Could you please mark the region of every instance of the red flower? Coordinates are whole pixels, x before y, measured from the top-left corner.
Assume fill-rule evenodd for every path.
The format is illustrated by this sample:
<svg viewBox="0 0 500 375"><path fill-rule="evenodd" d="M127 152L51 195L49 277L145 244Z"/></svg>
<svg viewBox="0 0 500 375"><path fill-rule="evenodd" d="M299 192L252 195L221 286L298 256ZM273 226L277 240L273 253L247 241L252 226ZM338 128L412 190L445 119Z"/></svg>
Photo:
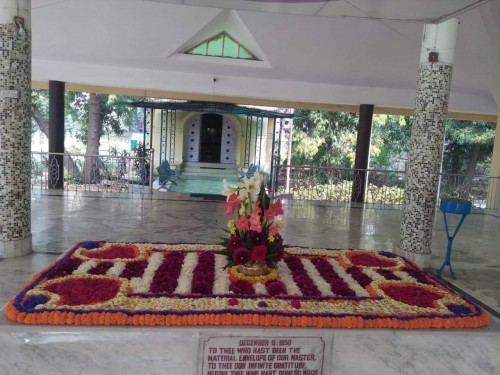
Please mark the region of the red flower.
<svg viewBox="0 0 500 375"><path fill-rule="evenodd" d="M58 303L72 306L83 305L88 305L107 301L113 299L118 293L120 286L119 281L111 279L97 278L82 278L78 279L68 279L45 286L44 289L61 297Z"/></svg>
<svg viewBox="0 0 500 375"><path fill-rule="evenodd" d="M273 220L276 215L275 211L271 208L268 208L270 209L264 211L264 218L269 221Z"/></svg>
<svg viewBox="0 0 500 375"><path fill-rule="evenodd" d="M234 193L227 198L227 202L224 205L224 213L225 215L229 215L231 214L238 208L242 201L238 194Z"/></svg>
<svg viewBox="0 0 500 375"><path fill-rule="evenodd" d="M232 252L243 245L243 241L241 237L237 236L232 236L228 241L227 246L227 250L231 252Z"/></svg>
<svg viewBox="0 0 500 375"><path fill-rule="evenodd" d="M271 205L271 209L273 209L274 210L276 215L283 215L284 213L283 209L282 208L282 204L280 199L279 198L276 202Z"/></svg>
<svg viewBox="0 0 500 375"><path fill-rule="evenodd" d="M251 283L245 280L237 280L239 281L232 282L230 285L229 290L238 295L251 295L255 294L255 291Z"/></svg>
<svg viewBox="0 0 500 375"><path fill-rule="evenodd" d="M82 255L89 258L104 259L108 259L125 258L130 259L135 258L139 253L138 248L134 245L117 245L112 246L105 250L95 249L90 250L82 251Z"/></svg>
<svg viewBox="0 0 500 375"><path fill-rule="evenodd" d="M281 294L286 294L286 287L284 283L280 281L275 280L273 281L268 281L265 285L268 293L273 296Z"/></svg>
<svg viewBox="0 0 500 375"><path fill-rule="evenodd" d="M251 259L257 262L261 262L265 260L267 252L267 247L264 245L255 245L251 253Z"/></svg>
<svg viewBox="0 0 500 375"><path fill-rule="evenodd" d="M247 248L241 247L240 247L233 251L233 259L236 264L243 264L249 261L250 259L250 252Z"/></svg>
<svg viewBox="0 0 500 375"><path fill-rule="evenodd" d="M249 234L250 239L253 245L265 244L266 242L266 237L262 232L250 231Z"/></svg>

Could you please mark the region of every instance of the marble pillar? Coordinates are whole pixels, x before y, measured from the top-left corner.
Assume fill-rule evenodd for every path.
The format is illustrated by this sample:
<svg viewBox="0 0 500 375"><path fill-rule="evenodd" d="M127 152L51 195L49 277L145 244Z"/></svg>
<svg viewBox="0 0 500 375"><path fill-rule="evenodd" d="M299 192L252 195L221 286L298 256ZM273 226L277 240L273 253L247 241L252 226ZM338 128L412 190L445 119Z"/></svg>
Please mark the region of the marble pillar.
<svg viewBox="0 0 500 375"><path fill-rule="evenodd" d="M415 111L409 150L409 162L407 168L402 218L400 232L400 242L398 246L398 252L424 268L428 268L430 264L433 227L436 207L439 176L442 159L442 152L452 73L454 52L458 23L458 19L451 19L439 24L426 24L424 29L416 95Z"/></svg>
<svg viewBox="0 0 500 375"><path fill-rule="evenodd" d="M0 9L0 164L0 257L11 257L24 255L32 252L31 231L31 209L30 190L31 158L30 152L31 144L31 39L30 24L31 0L4 0Z"/></svg>

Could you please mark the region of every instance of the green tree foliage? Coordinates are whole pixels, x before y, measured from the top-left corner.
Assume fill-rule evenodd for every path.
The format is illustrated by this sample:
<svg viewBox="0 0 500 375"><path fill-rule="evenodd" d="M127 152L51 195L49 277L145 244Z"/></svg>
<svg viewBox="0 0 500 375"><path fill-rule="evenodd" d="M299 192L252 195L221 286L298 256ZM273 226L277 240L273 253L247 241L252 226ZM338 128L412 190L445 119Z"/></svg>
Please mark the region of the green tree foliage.
<svg viewBox="0 0 500 375"><path fill-rule="evenodd" d="M370 150L370 167L376 169L388 169L397 168L392 164L396 161L407 151L410 142L412 125L412 117L406 116L382 115L374 115L373 122L371 147Z"/></svg>
<svg viewBox="0 0 500 375"><path fill-rule="evenodd" d="M358 116L356 113L303 110L296 110L294 120L294 129L292 147L292 163L295 164L317 166L329 166L350 167L353 165L355 154L356 132L358 121Z"/></svg>
<svg viewBox="0 0 500 375"><path fill-rule="evenodd" d="M127 102L139 100L138 98L134 97L110 95L100 95L101 105L100 116L102 123L100 134L113 134L120 135L124 132L139 126L142 130L142 117L141 110L137 108L129 106ZM72 92L67 91L65 94L65 131L76 136L81 141L86 145L88 139L89 101L90 93ZM37 110L48 122L49 112L49 95L48 90L42 89L34 89L32 92L32 109ZM32 117L32 131L34 132L40 127L35 118L36 117Z"/></svg>
<svg viewBox="0 0 500 375"><path fill-rule="evenodd" d="M65 92L65 131L76 136L86 147L87 156L84 175L87 183L92 177L92 169L97 161L89 156L99 154L100 137L104 134L113 134L120 135L135 125L142 122L139 109L130 106L126 103L138 99L133 97L119 97L115 95L106 95L75 92ZM48 90L32 90L32 132L36 131L37 127L48 137L49 133L48 119L49 115L49 95ZM79 178L81 170L70 157L68 169L73 178Z"/></svg>
<svg viewBox="0 0 500 375"><path fill-rule="evenodd" d="M38 113L48 124L49 112L49 94L48 90L44 89L32 89L32 111ZM69 110L72 98L69 92L65 92L65 131L71 134L75 132L79 125L74 119L73 117L68 115ZM48 129L45 131L37 120L35 116L32 116L32 132L36 131L40 128L45 134L48 138Z"/></svg>
<svg viewBox="0 0 500 375"><path fill-rule="evenodd" d="M138 109L130 106L127 103L138 99L134 97L127 97L112 95L95 94L100 102L100 108L99 113L100 125L99 134L113 134L120 135L129 130L136 124L142 122ZM89 131L89 106L91 93L69 92L66 95L68 99L67 112L69 118L79 125L75 130L75 136L87 146Z"/></svg>
<svg viewBox="0 0 500 375"><path fill-rule="evenodd" d="M36 109L40 113L43 118L48 120L49 114L49 103L48 92L47 90L33 89L32 92L32 109ZM31 119L32 129L32 133L37 132L39 125L34 115Z"/></svg>
<svg viewBox="0 0 500 375"><path fill-rule="evenodd" d="M448 120L446 126L446 146L443 161L443 170L447 173L465 173L469 175L475 174L478 164L483 164L482 172L487 173L494 143L496 124L487 122L455 120Z"/></svg>

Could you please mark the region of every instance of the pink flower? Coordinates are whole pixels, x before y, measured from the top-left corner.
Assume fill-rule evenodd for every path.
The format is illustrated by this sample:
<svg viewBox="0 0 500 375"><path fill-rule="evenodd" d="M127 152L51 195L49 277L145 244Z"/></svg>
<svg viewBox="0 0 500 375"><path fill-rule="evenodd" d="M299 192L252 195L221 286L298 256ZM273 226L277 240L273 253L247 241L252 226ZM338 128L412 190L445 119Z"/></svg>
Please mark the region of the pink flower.
<svg viewBox="0 0 500 375"><path fill-rule="evenodd" d="M283 209L282 208L282 204L280 199L279 198L276 202L271 205L271 209L273 209L275 211L276 215L283 215L284 213Z"/></svg>
<svg viewBox="0 0 500 375"><path fill-rule="evenodd" d="M227 202L224 205L224 213L225 215L229 215L233 213L240 205L242 201L238 194L237 193L233 193L227 198Z"/></svg>
<svg viewBox="0 0 500 375"><path fill-rule="evenodd" d="M227 250L231 252L232 252L243 245L243 239L240 237L236 236L232 236L228 241L227 246Z"/></svg>
<svg viewBox="0 0 500 375"><path fill-rule="evenodd" d="M272 236L276 237L276 234L277 236L279 230L278 227L277 227L273 225L269 228L269 232Z"/></svg>
<svg viewBox="0 0 500 375"><path fill-rule="evenodd" d="M273 220L276 215L275 211L271 208L268 208L270 209L264 211L264 218L269 221Z"/></svg>
<svg viewBox="0 0 500 375"><path fill-rule="evenodd" d="M255 230L253 231L261 232L262 231L261 218L260 214L262 211L258 205L252 213L251 213L249 221L250 225L250 230Z"/></svg>
<svg viewBox="0 0 500 375"><path fill-rule="evenodd" d="M264 245L254 245L251 254L251 259L257 262L262 262L265 260L267 252L267 247Z"/></svg>
<svg viewBox="0 0 500 375"><path fill-rule="evenodd" d="M241 247L238 248L233 251L233 259L236 264L243 264L249 261L250 259L250 252L247 248Z"/></svg>
<svg viewBox="0 0 500 375"><path fill-rule="evenodd" d="M252 220L252 218L250 218L249 222L250 226L250 230L256 231L258 232L262 231L262 227L260 221L260 219L261 218Z"/></svg>
<svg viewBox="0 0 500 375"><path fill-rule="evenodd" d="M236 221L235 223L237 228L240 233L242 233L246 232L249 228L249 223L248 219L244 216L240 216Z"/></svg>

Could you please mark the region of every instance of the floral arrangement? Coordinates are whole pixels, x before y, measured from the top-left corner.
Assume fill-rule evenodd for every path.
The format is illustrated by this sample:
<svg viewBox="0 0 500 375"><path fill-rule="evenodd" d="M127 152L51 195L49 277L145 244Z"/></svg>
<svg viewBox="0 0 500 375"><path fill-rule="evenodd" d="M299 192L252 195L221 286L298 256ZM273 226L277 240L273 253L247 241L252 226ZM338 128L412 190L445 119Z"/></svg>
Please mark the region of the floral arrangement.
<svg viewBox="0 0 500 375"><path fill-rule="evenodd" d="M282 259L284 252L283 239L279 232L282 227L281 221L277 220L277 216L282 215L283 211L281 201L272 202L266 192L265 185L265 176L256 171L251 178L244 177L235 187L229 187L225 181L224 195L228 196L224 208L224 215L236 215L235 219L230 219L227 224L227 230L228 238L225 238L223 245L225 249L219 253L227 256L228 262L225 268L249 263L264 262L272 266Z"/></svg>
<svg viewBox="0 0 500 375"><path fill-rule="evenodd" d="M27 324L113 325L161 325L165 326L224 325L237 325L352 328L402 328L406 329L479 327L488 324L489 318L486 312L404 259L388 252L292 247L286 245L286 257L263 279L234 277L222 268L227 258L217 253L222 250L222 246L210 244L125 243L97 241L85 241L76 244L54 263L35 275L5 307L5 316L14 321Z"/></svg>

